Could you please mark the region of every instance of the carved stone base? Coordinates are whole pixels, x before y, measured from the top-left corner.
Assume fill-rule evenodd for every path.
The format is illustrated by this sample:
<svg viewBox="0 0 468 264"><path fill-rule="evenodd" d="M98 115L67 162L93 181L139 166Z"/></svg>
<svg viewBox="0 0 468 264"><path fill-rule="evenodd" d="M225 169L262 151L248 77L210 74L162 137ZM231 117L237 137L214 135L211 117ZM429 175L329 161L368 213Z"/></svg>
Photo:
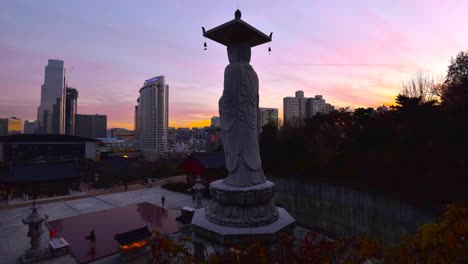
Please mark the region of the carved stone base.
<svg viewBox="0 0 468 264"><path fill-rule="evenodd" d="M277 241L282 233L286 232L291 233L295 225L295 220L284 208L277 208L278 216L277 220L269 224L257 227L228 227L214 223L207 219L205 209L197 209L192 219L192 232L197 239L206 239L206 240L220 245L225 248L234 245L251 243L254 241L259 241L266 244L271 244Z"/></svg>
<svg viewBox="0 0 468 264"><path fill-rule="evenodd" d="M223 226L236 227L255 227L267 225L274 222L278 219L278 211L274 204L275 192L275 187L274 183L267 181L261 184L245 187L236 187L225 184L223 180L219 180L210 183L210 190L213 200L206 206L206 218L212 222Z"/></svg>
<svg viewBox="0 0 468 264"><path fill-rule="evenodd" d="M35 263L42 262L48 259L55 257L47 248L44 248L39 251L41 252L35 251L36 252L31 252L27 250L24 254L20 256L20 262L24 264Z"/></svg>
<svg viewBox="0 0 468 264"><path fill-rule="evenodd" d="M46 253L47 253L45 248L41 248L35 249L29 248L31 249L27 249L25 253L25 257L30 258L37 258L42 256Z"/></svg>

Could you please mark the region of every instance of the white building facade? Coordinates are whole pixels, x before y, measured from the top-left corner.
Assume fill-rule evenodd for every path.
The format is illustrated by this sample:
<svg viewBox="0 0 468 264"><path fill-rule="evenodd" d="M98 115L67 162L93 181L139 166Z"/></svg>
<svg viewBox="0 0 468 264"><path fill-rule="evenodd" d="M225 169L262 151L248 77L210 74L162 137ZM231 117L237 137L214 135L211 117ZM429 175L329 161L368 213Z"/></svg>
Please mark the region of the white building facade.
<svg viewBox="0 0 468 264"><path fill-rule="evenodd" d="M168 151L168 110L169 87L165 82L165 76L158 76L153 78L146 80L143 86L139 91L140 95L137 101L138 104L136 110L136 119L135 123L137 128L135 132L137 144L137 148L141 150L146 160L157 160Z"/></svg>

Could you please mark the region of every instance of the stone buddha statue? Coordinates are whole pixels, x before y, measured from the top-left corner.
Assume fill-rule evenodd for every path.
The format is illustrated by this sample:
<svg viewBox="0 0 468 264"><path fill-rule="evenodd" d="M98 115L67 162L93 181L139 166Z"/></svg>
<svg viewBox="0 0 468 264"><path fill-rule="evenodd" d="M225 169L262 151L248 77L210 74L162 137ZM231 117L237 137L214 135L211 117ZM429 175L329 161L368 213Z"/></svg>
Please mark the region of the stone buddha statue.
<svg viewBox="0 0 468 264"><path fill-rule="evenodd" d="M257 124L257 118L259 99L258 91L259 87L257 74L249 63L251 55L251 47L246 43L238 43L227 46L228 57L230 64L226 67L224 77L224 87L223 94L219 101L219 109L221 121L222 141L225 154L227 168L229 175L224 181L228 185L240 187L249 186L264 183L266 180L263 173L259 150Z"/></svg>
<svg viewBox="0 0 468 264"><path fill-rule="evenodd" d="M210 191L212 199L205 207L196 210L192 219L192 233L194 241L206 241L213 242L221 248L227 249L235 244L250 244L252 240L265 242L271 245L280 237L280 233L292 231L295 221L284 209L275 206L275 184L265 179L260 158L257 125L257 117L259 102L259 81L256 73L250 64L251 54L251 48L271 41L272 33L268 36L241 19L241 12L237 9L234 19L207 31L203 28L203 36L227 47L229 64L225 69L223 94L219 101L219 110L221 121L221 134L228 174L227 178L210 182ZM205 41L204 48L208 47Z"/></svg>

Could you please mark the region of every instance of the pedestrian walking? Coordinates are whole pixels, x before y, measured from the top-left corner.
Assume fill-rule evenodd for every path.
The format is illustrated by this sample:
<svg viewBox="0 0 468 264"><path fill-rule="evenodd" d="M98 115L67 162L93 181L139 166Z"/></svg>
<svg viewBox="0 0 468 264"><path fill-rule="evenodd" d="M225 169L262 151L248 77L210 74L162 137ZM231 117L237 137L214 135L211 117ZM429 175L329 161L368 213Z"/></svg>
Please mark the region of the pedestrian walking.
<svg viewBox="0 0 468 264"><path fill-rule="evenodd" d="M89 233L91 234L84 238L87 240L90 240L91 244L91 247L94 248L95 246L96 236L94 230L93 230Z"/></svg>
<svg viewBox="0 0 468 264"><path fill-rule="evenodd" d="M165 198L163 195L161 199L162 205L163 209L164 208L165 202Z"/></svg>

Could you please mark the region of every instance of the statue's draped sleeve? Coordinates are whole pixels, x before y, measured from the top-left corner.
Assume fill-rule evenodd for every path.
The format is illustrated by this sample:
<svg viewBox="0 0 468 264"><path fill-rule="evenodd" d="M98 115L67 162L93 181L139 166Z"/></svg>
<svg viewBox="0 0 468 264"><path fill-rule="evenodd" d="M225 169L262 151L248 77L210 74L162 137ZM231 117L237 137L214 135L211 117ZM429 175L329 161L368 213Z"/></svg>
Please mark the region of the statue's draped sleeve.
<svg viewBox="0 0 468 264"><path fill-rule="evenodd" d="M259 99L258 92L258 76L249 64L239 63L232 63L226 67L224 78L224 87L223 94L220 100L219 105L221 120L222 138L226 159L227 169L231 172L237 171L240 159L242 159L247 167L252 170L256 170L261 169L261 163L258 146L257 119L257 112Z"/></svg>

